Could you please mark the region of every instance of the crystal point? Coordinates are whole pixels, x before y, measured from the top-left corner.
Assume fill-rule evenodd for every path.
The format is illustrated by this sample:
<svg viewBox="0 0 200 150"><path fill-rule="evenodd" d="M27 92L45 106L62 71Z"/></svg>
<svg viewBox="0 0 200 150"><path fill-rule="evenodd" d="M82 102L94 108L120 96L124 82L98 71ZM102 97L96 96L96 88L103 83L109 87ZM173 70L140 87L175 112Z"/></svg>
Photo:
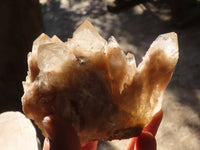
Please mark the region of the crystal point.
<svg viewBox="0 0 200 150"><path fill-rule="evenodd" d="M138 67L136 65L134 55L130 53L126 55L121 49L115 38L111 37L108 42L102 38L90 22L85 21L74 33L72 38L64 43L56 36L50 38L46 35L42 34L34 41L32 52L29 53L28 61L29 69L27 77L25 82L23 82L24 94L22 98L23 110L27 117L33 119L46 137L47 135L42 122L43 118L48 115L55 114L63 118L67 123L71 123L76 131L82 146L94 140L108 140L129 138L139 135L144 127L149 123L156 112L161 109L161 104L163 100L163 93L171 78L178 59L178 50L177 35L173 33L164 34L158 37L152 44Z"/></svg>

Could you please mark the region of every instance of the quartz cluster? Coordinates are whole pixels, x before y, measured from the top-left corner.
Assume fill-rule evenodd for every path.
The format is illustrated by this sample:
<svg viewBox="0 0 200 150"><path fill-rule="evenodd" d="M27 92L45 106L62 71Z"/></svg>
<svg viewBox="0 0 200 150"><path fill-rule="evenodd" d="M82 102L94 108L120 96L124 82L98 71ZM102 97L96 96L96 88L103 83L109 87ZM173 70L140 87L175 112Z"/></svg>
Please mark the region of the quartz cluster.
<svg viewBox="0 0 200 150"><path fill-rule="evenodd" d="M25 82L23 82L24 94L22 98L23 110L27 117L34 120L35 122L43 132L46 135L42 125L42 120L46 115L53 114L57 114L73 125L80 139L82 146L94 140L108 140L128 138L139 135L143 127L150 122L154 114L160 110L163 97L163 93L170 80L178 59L178 46L176 33L169 33L161 35L153 42L140 64L136 66L134 55L130 53L126 55L121 49L114 37L112 37L107 41L102 38L90 22L85 21L74 33L72 38L66 42L62 42L58 37L54 36L51 38L44 34L42 34L34 41L32 51L28 55L28 64L29 68L27 77Z"/></svg>

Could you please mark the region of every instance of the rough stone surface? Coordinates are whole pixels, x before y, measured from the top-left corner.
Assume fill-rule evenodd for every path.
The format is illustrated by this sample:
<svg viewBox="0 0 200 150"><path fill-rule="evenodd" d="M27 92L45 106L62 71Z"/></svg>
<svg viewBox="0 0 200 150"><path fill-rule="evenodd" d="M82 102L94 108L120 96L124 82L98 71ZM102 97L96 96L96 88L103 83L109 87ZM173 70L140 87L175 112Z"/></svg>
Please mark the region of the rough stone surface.
<svg viewBox="0 0 200 150"><path fill-rule="evenodd" d="M58 114L68 122L70 121L77 132L82 146L94 140L105 140L124 139L139 135L143 127L150 122L155 113L160 110L163 99L163 93L168 84L178 60L178 44L176 33L170 33L159 35L151 45L144 57L142 62L136 67L134 56L130 52L126 55L120 48L114 37L109 38L107 43L97 32L90 22L86 21L73 33L73 37L64 43L55 36L51 38L43 33L33 42L33 49L28 55L28 74L25 81L23 82L24 94L22 98L23 110L26 116L31 119L37 124L44 134L42 121L45 116L51 114Z"/></svg>

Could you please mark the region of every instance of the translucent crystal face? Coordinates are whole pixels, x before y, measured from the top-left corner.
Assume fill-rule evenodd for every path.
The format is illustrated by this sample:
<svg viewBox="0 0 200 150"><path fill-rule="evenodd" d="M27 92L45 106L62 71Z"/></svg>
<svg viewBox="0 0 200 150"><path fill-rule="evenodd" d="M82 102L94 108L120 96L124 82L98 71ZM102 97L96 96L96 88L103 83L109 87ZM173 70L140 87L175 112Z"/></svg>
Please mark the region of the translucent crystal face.
<svg viewBox="0 0 200 150"><path fill-rule="evenodd" d="M104 53L105 47L107 42L102 38L96 30L90 23L86 21L74 32L73 37L73 38L68 41L67 44L70 50L78 57L82 56L87 57L92 57L96 55L101 55Z"/></svg>
<svg viewBox="0 0 200 150"><path fill-rule="evenodd" d="M40 46L38 50L37 56L38 60L38 66L40 70L40 71L47 72L53 71L57 72L61 72L62 70L62 66L66 64L70 65L72 62L76 60L76 58L72 52L70 52L64 44L54 43L50 43L52 44L45 44Z"/></svg>
<svg viewBox="0 0 200 150"><path fill-rule="evenodd" d="M126 56L113 36L106 42L89 22L85 21L74 33L73 38L63 43L58 37L54 36L51 38L44 34L42 34L34 41L33 46L32 53L30 53L28 58L29 70L26 80L23 84L25 93L22 98L23 108L26 116L34 120L45 134L42 123L43 117L50 114L58 114L73 125L79 136L82 145L94 140L107 140L127 138L138 135L146 124L149 123L155 113L160 110L163 97L163 93L171 77L178 59L178 51L177 36L174 32L161 35L154 41L138 67L136 65L134 55L129 53Z"/></svg>

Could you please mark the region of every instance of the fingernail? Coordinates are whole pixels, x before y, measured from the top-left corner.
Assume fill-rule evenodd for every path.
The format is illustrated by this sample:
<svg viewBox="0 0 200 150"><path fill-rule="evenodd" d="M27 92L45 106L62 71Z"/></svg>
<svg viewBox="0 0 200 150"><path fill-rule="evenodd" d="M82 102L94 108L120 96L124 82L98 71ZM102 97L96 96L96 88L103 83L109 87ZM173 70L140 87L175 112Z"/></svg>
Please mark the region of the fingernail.
<svg viewBox="0 0 200 150"><path fill-rule="evenodd" d="M66 124L65 121L57 116L53 115L49 115L51 116L44 117L43 121L42 121L44 129L45 129L47 136L49 139L51 148L52 147L57 147L55 146L62 147L66 147L66 149L71 150L80 150L80 144L79 139L77 135L75 130L74 129L70 124Z"/></svg>
<svg viewBox="0 0 200 150"><path fill-rule="evenodd" d="M51 121L50 117L49 116L45 116L47 117L44 117L42 121L43 123L47 123Z"/></svg>
<svg viewBox="0 0 200 150"><path fill-rule="evenodd" d="M45 131L49 139L52 139L54 137L53 133L53 129L51 123L52 123L52 119L48 116L47 116L43 118L42 123Z"/></svg>

